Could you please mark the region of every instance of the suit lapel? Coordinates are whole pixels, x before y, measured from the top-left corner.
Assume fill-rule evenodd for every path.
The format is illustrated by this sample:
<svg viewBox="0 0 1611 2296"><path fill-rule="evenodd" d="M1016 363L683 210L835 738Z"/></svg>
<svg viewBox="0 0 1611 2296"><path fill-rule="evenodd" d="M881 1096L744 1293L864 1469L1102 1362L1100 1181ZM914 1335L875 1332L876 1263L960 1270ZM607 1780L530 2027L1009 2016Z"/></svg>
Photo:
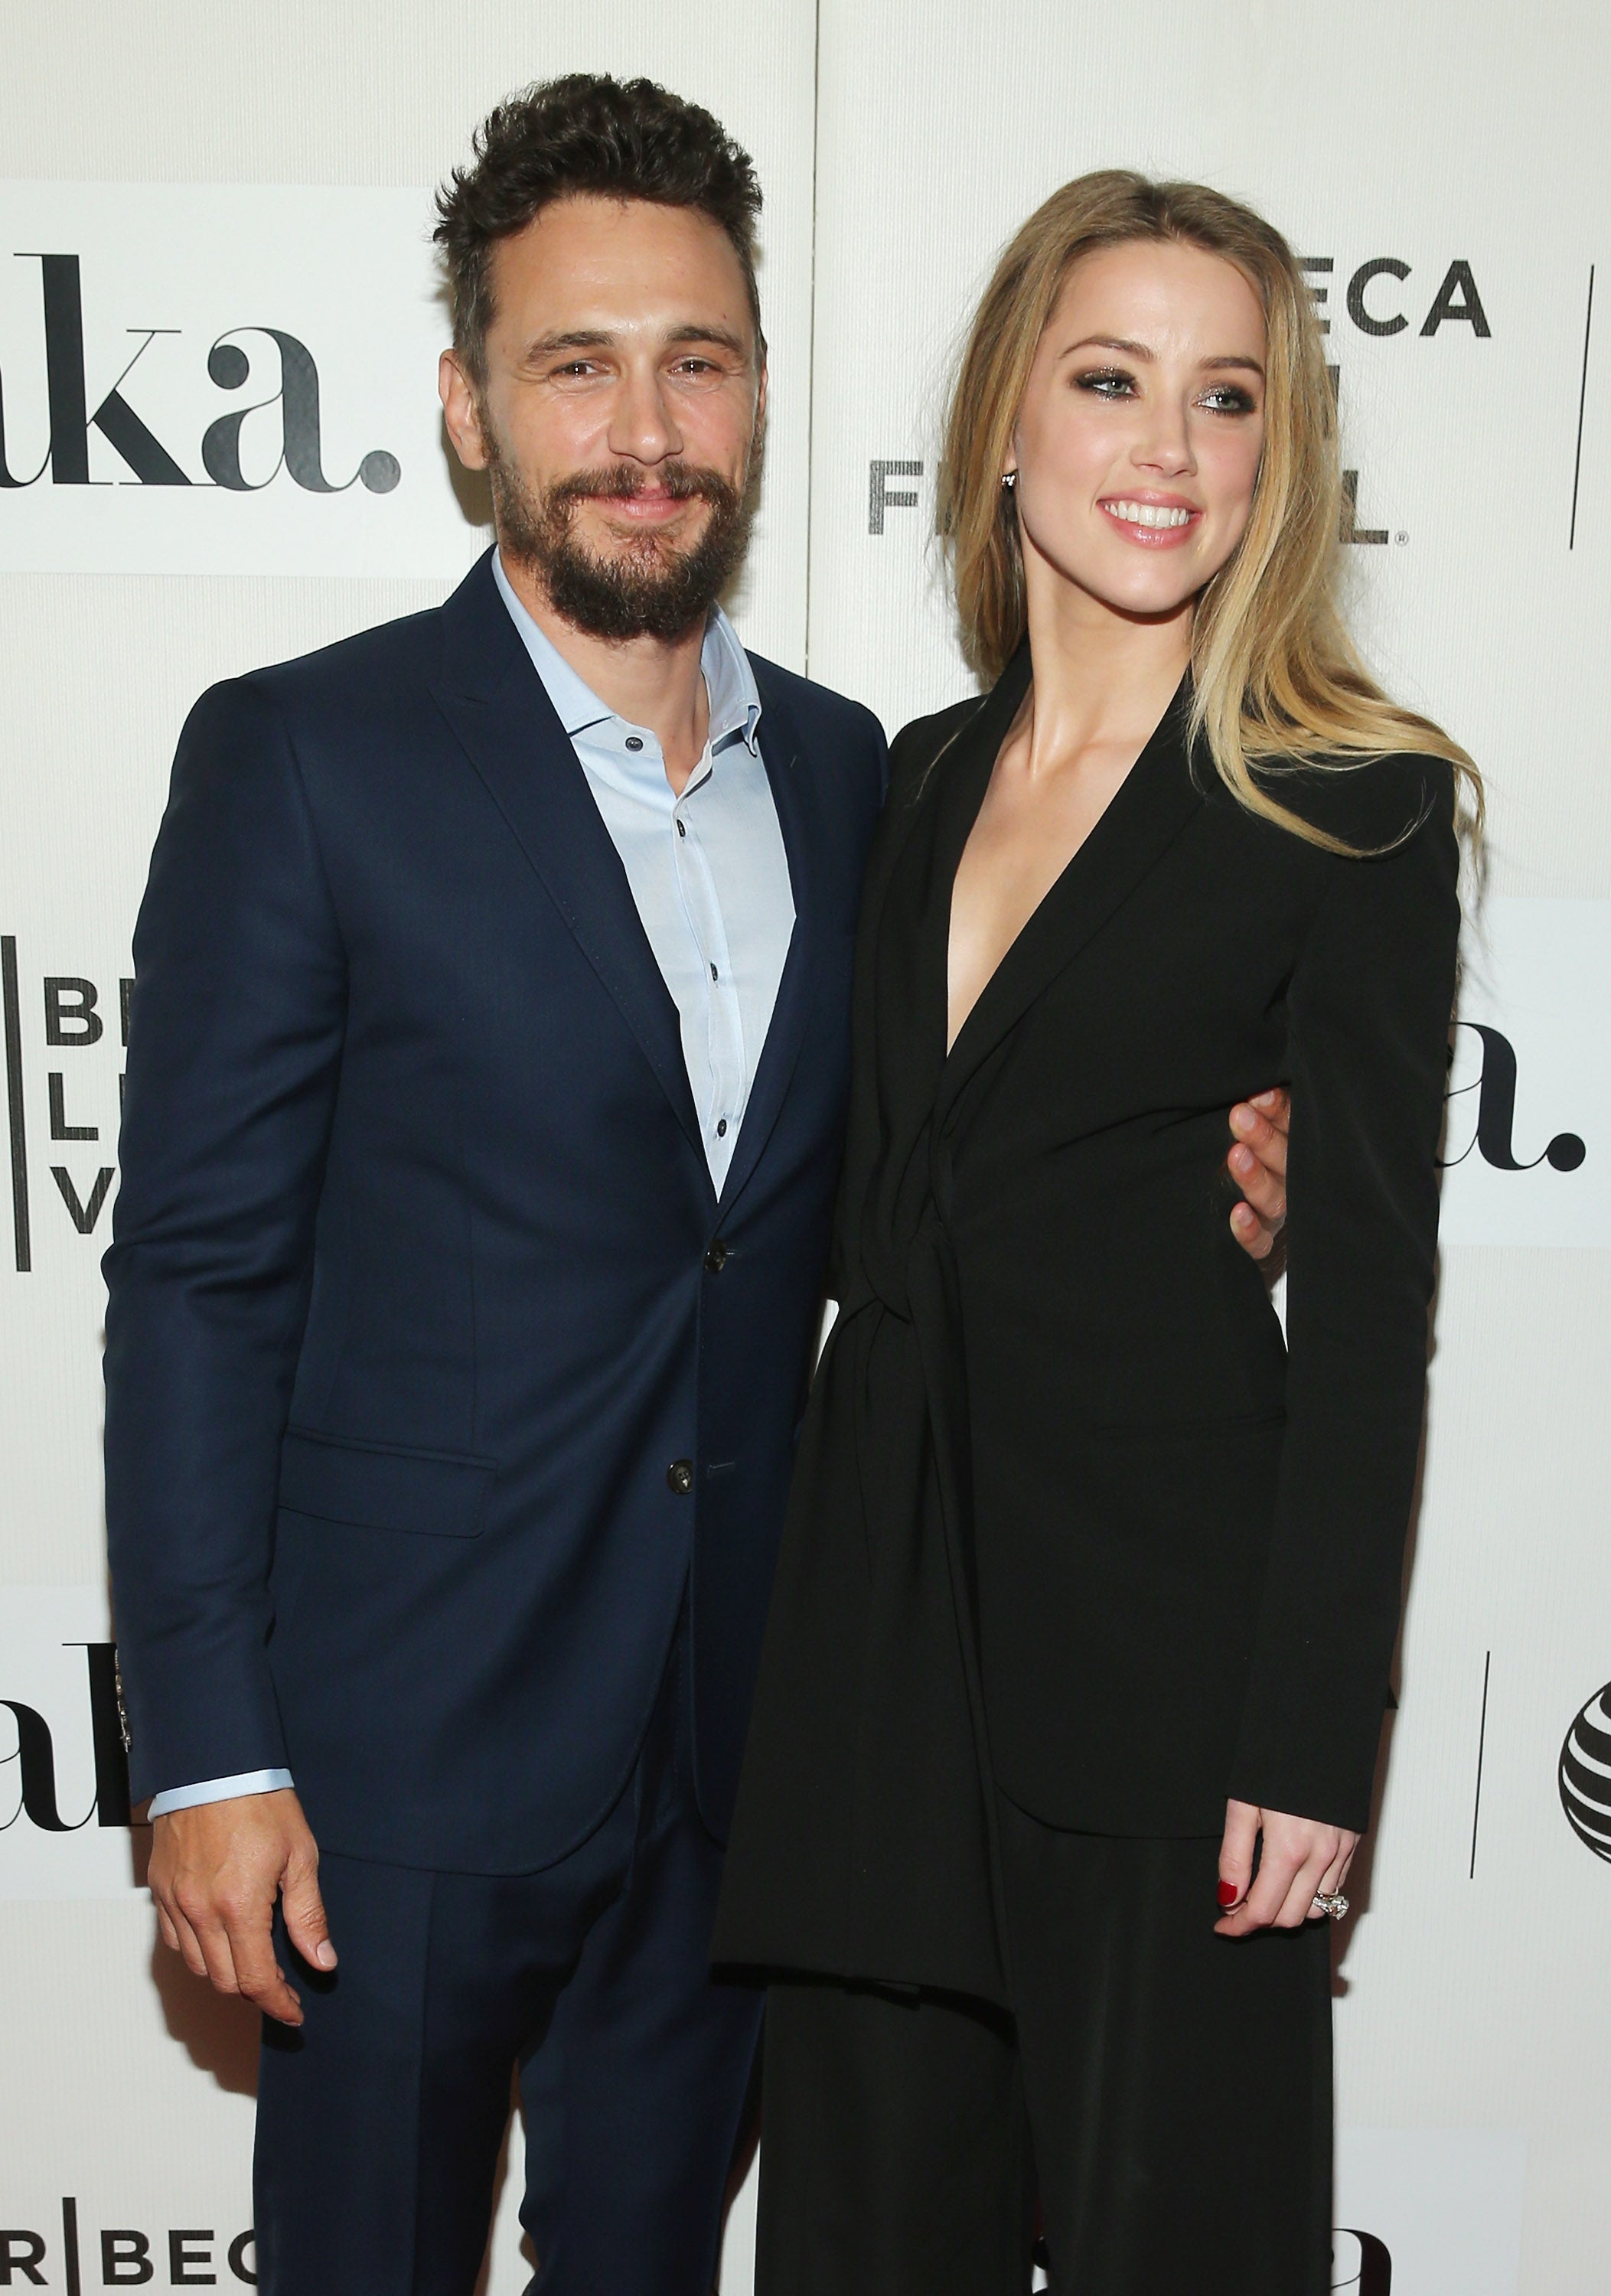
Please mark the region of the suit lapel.
<svg viewBox="0 0 1611 2296"><path fill-rule="evenodd" d="M1184 736L1190 693L1184 685L1105 812L1013 943L962 1026L941 1074L938 1102L941 1114L996 1046L1135 891L1204 804L1192 774ZM972 805L954 849L958 860L990 776L968 775L968 791L958 791L958 801ZM941 981L947 952L941 947Z"/></svg>
<svg viewBox="0 0 1611 2296"><path fill-rule="evenodd" d="M702 1173L708 1170L684 1060L678 1012L647 940L625 872L571 743L492 580L489 553L445 605L443 663L430 689L498 810L598 978L619 1008L658 1078L697 1154Z"/></svg>
<svg viewBox="0 0 1611 2296"><path fill-rule="evenodd" d="M810 1011L817 938L811 817L797 726L776 687L758 666L756 673L762 702L759 743L773 795L789 870L795 919L775 1005L721 1198L723 1211L729 1210L753 1171L775 1127L797 1063Z"/></svg>

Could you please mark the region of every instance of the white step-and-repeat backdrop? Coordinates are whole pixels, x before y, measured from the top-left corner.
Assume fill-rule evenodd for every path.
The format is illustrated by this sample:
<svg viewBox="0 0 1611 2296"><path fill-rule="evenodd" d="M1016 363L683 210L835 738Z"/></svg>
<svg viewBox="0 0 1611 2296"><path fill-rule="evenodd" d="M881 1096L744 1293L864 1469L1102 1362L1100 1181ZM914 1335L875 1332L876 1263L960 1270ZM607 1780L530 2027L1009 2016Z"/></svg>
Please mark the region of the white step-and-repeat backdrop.
<svg viewBox="0 0 1611 2296"><path fill-rule="evenodd" d="M179 722L209 682L437 599L485 545L482 504L448 469L433 387L445 324L428 250L429 191L506 88L568 68L645 71L711 105L756 154L767 191L762 287L775 381L764 514L737 613L751 643L902 719L964 692L930 537L939 408L960 326L1002 239L1062 179L1113 161L1205 177L1263 206L1300 246L1329 336L1345 428L1359 619L1384 675L1454 729L1490 775L1492 832L1455 1029L1441 1289L1426 1462L1385 1802L1339 1953L1340 2135L1335 2284L1363 2296L1603 2296L1611 2056L1611 1544L1603 1521L1611 1332L1611 750L1603 701L1611 599L1611 195L1603 114L1611 25L1598 0L1230 0L1211 11L1186 0L561 0L447 12L419 0L284 0L252 12L61 0L8 26L0 212L0 2287L251 2285L251 2019L214 2001L158 1948L116 1742L99 1481L101 1256L113 1191L129 936ZM489 2270L491 2296L513 2296L527 2276L507 2181ZM735 2207L723 2269L727 2296L750 2288L753 2185Z"/></svg>

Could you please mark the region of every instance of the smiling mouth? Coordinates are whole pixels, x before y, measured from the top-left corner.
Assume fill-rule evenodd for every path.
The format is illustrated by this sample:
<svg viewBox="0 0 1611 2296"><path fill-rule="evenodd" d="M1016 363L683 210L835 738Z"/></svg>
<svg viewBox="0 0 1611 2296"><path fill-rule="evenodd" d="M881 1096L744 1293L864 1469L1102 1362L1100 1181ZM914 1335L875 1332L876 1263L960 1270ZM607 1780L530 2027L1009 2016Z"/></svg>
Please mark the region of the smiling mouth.
<svg viewBox="0 0 1611 2296"><path fill-rule="evenodd" d="M1139 529L1149 536L1179 535L1200 520L1201 512L1188 506L1140 502L1126 498L1103 500L1099 507L1118 524Z"/></svg>
<svg viewBox="0 0 1611 2296"><path fill-rule="evenodd" d="M590 497L604 510L612 515L633 519L667 517L687 507L701 497L669 491L643 489L633 493L600 495Z"/></svg>

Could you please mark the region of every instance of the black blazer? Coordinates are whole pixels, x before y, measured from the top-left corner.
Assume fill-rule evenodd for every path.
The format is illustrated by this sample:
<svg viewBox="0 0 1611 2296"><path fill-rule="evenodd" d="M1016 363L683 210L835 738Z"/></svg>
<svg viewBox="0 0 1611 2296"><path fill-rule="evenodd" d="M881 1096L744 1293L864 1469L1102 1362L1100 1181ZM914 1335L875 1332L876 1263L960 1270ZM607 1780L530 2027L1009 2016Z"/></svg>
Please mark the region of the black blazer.
<svg viewBox="0 0 1611 2296"><path fill-rule="evenodd" d="M854 996L852 1104L836 1242L842 1310L817 1381L795 1480L731 1853L718 1956L999 1994L990 1784L1048 1824L1121 1835L1218 1835L1228 1796L1356 1828L1367 1823L1419 1441L1437 1215L1436 1160L1459 923L1451 770L1410 756L1283 784L1309 817L1381 857L1343 858L1248 814L1185 748L1186 689L945 1051L947 947L955 870L1030 672L1025 649L993 692L905 732L864 898ZM1229 1232L1228 1108L1277 1079L1292 1085L1289 1357L1262 1279Z"/></svg>

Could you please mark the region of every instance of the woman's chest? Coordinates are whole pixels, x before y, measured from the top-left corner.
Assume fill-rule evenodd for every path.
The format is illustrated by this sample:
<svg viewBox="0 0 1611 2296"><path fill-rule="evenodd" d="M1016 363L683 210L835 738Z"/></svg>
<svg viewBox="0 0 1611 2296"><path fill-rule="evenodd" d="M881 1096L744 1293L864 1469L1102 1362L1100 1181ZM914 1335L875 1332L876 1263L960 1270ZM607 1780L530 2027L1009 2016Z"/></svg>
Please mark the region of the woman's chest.
<svg viewBox="0 0 1611 2296"><path fill-rule="evenodd" d="M1054 882L985 979L948 1054L947 986L957 928L941 840L931 854L915 853L904 884L894 884L879 935L870 1011L886 1119L905 1125L933 1114L958 1144L975 1129L1028 1124L1064 1138L1122 1124L1149 1111L1204 1110L1276 1080L1286 1050L1288 989L1325 887L1329 857L1217 799L1191 797L1166 834L1104 857L1095 838Z"/></svg>

